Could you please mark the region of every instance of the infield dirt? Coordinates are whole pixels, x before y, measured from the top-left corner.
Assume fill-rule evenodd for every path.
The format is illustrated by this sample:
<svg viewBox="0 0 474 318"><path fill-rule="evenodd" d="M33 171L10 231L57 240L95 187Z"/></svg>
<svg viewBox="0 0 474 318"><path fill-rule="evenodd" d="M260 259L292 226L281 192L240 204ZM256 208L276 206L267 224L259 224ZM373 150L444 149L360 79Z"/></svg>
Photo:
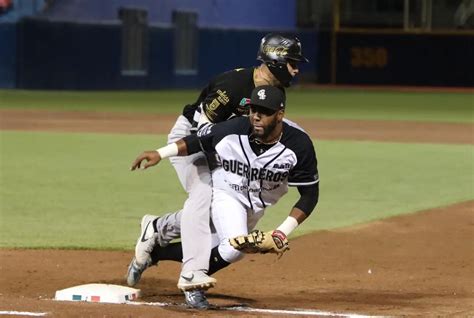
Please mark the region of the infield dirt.
<svg viewBox="0 0 474 318"><path fill-rule="evenodd" d="M335 312L396 316L414 315L421 316L474 316L474 216L474 200L450 206L392 218L355 227L329 231L320 231L291 240L291 249L280 261L270 255L255 255L217 273L218 285L208 293L210 302L223 307L242 303L255 308L284 309L302 308ZM133 252L70 250L16 250L0 249L0 311L27 311L48 313L48 317L132 317L243 316L250 317L271 315L231 312L217 309L204 312L183 309L182 296L175 286L179 270L179 263L164 262L146 271L138 287L143 291L142 300L148 302L165 302L175 304L164 308L140 306L61 302L51 301L56 290L81 284L97 282L104 283L125 284L124 275ZM72 113L0 110L0 130L90 131L95 132L153 133L166 133L173 123L174 116L165 116L94 113ZM339 121L296 119L311 135L321 139L344 139L456 143L473 144L472 131L473 125L436 123Z"/></svg>

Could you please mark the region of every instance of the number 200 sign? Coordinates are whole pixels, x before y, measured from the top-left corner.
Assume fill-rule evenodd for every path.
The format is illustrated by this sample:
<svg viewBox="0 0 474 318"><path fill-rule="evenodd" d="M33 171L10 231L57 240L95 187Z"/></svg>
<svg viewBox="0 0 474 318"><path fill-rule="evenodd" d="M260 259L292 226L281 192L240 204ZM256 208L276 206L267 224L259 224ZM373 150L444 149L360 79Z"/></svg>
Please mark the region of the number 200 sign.
<svg viewBox="0 0 474 318"><path fill-rule="evenodd" d="M388 57L387 49L383 47L351 47L351 66L354 68L383 68L387 65Z"/></svg>

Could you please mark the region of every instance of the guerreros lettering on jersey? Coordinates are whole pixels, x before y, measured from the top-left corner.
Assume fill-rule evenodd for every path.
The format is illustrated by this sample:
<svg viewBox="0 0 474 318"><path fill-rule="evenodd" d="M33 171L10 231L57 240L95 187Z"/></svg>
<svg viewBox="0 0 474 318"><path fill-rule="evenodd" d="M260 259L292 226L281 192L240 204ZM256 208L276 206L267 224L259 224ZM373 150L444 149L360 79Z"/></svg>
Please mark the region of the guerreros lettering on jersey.
<svg viewBox="0 0 474 318"><path fill-rule="evenodd" d="M297 158L293 151L280 144L275 145L264 153L257 156L253 151L250 146L247 136L237 135L228 135L221 140L215 147L220 163L219 167L213 172L213 185L218 188L226 190L230 188L235 195L242 203L256 211L259 211L267 207L275 204L288 190L288 177L292 168L296 165Z"/></svg>
<svg viewBox="0 0 474 318"><path fill-rule="evenodd" d="M212 167L216 167L212 172L213 187L231 193L243 204L256 212L260 211L276 203L288 190L288 186L305 186L319 183L319 175L317 169L317 161L315 151L311 139L299 126L289 121L283 121L282 134L278 142L265 150L254 146L257 155L252 148L249 138L252 128L249 119L245 117L238 117L219 124L202 127L197 134L199 138L201 149L208 153L208 158L212 163Z"/></svg>
<svg viewBox="0 0 474 318"><path fill-rule="evenodd" d="M248 164L235 160L221 160L222 167L225 171L233 173L246 178L250 180L250 181L261 180L277 182L282 182L286 180L288 176L289 172L287 171L283 172L275 172L269 169L263 168L251 168ZM287 163L282 165L276 164L272 168L289 168L290 165Z"/></svg>

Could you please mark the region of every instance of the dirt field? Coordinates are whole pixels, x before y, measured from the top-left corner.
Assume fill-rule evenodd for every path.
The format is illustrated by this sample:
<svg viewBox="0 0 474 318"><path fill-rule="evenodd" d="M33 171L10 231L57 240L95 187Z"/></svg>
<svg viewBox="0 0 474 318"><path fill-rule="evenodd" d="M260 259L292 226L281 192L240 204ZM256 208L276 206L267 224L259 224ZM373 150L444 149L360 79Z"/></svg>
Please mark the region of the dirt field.
<svg viewBox="0 0 474 318"><path fill-rule="evenodd" d="M295 121L301 126L314 138L324 140L361 140L384 141L441 143L474 144L473 131L474 125L463 123L430 123L424 122L357 120L325 120L301 118L289 118ZM146 134L150 133L168 133L176 119L176 115L160 115L144 114L140 115L124 113L82 112L51 112L32 110L28 111L0 110L0 130L30 130L76 132L101 132Z"/></svg>
<svg viewBox="0 0 474 318"><path fill-rule="evenodd" d="M144 302L164 302L171 305L161 307L62 302L51 301L55 291L76 285L95 282L125 284L123 277L133 252L41 250L0 250L0 311L46 312L48 317L153 317L224 316L267 317L276 314L228 311L229 307L240 304L254 308L269 309L305 309L309 311L299 316L314 316L316 309L326 315L333 313L392 316L474 316L474 230L474 200L450 206L376 222L362 226L331 231L321 231L292 240L290 251L278 262L274 256L266 255L252 256L216 274L218 285L209 292L209 300L218 307L214 310L202 312L184 309L182 296L175 286L180 264L163 262L147 271L138 287L142 290ZM311 135L320 139L346 139L390 141L473 144L473 125L401 122L313 120L296 119ZM162 133L169 130L175 118L163 116L95 113L73 113L0 110L0 130L41 130L140 133Z"/></svg>

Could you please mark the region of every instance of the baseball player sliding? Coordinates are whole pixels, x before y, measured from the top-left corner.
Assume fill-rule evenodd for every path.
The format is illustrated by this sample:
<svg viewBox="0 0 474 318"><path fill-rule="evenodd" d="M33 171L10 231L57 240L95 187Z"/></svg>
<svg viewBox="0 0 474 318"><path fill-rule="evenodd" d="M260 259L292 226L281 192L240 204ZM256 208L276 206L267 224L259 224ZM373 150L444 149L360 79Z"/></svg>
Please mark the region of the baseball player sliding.
<svg viewBox="0 0 474 318"><path fill-rule="evenodd" d="M215 232L209 265L209 275L241 259L245 253L284 253L288 248L287 236L312 213L317 203L319 195L319 181L316 155L311 139L302 129L290 122L284 121L286 99L284 91L280 88L267 85L254 88L251 95L249 117L238 117L203 129L197 134L190 135L155 151L145 151L133 162L131 170L146 169L157 164L164 158L178 156L188 156L202 151L215 157L215 168L212 172L213 196L211 207L211 219ZM277 229L266 233L256 230L251 232L268 207L275 204L288 190L288 186L296 186L300 194L300 198L293 207L289 215ZM155 261L172 259L180 260L179 249L181 243L174 243L164 247L157 246L150 252ZM194 308L208 309L209 305L202 289L198 301L191 299ZM195 295L190 293L191 298Z"/></svg>
<svg viewBox="0 0 474 318"><path fill-rule="evenodd" d="M166 247L174 238L181 237L182 247L176 247L176 252L181 255L183 263L177 287L184 291L186 301L189 306L199 305L204 296L200 290L213 287L217 280L209 276L209 261L212 245L212 239L209 224L212 193L210 168L205 154L199 152L185 157L170 157L171 162L176 171L180 181L188 196L181 211L160 216L146 214L141 221L141 231L135 247L135 254L128 268L127 275L127 282L131 287L138 283L143 272L150 266L156 264L151 253L157 246ZM182 138L194 133L199 129L206 129L210 125L228 120L230 118L248 113L248 101L252 91L256 86L267 85L283 87L289 86L291 81L298 73L298 62L309 62L302 54L301 43L296 37L277 34L268 34L261 41L257 57L262 62L260 66L233 70L216 76L201 93L196 102L185 107L182 114L177 120L168 137L168 143L172 144ZM163 257L175 258L174 252L173 255ZM170 251L174 245L171 245L166 251Z"/></svg>

